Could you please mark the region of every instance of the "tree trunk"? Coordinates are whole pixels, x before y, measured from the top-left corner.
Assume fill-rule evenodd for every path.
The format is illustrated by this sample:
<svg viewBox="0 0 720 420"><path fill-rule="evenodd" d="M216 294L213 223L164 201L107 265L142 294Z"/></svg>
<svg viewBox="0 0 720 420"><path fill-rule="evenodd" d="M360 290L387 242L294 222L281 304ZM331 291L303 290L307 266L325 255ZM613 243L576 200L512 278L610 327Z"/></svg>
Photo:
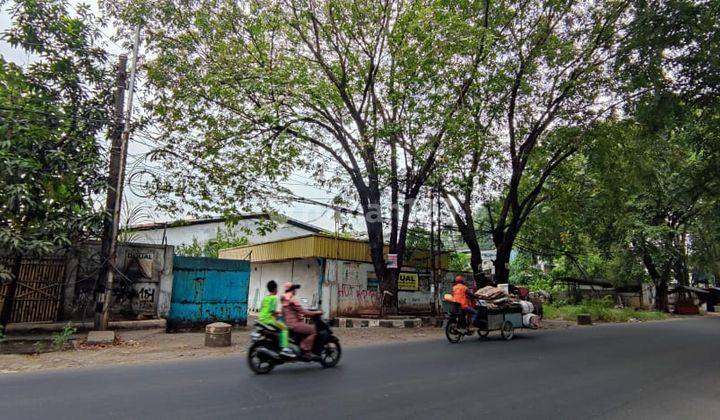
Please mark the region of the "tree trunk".
<svg viewBox="0 0 720 420"><path fill-rule="evenodd" d="M395 303L397 296L397 274L392 273L398 270L391 270L387 269L384 252L383 229L381 218L380 220L367 220L366 223L368 234L371 258L379 284L379 288L381 303L380 311L382 316L389 312L393 312L392 308L396 307Z"/></svg>
<svg viewBox="0 0 720 420"><path fill-rule="evenodd" d="M666 269L661 273L657 268L651 256L645 248L636 244L636 245L640 251L641 258L652 281L655 286L655 306L658 311L667 312L668 308L667 291L667 280L668 270Z"/></svg>
<svg viewBox="0 0 720 420"><path fill-rule="evenodd" d="M675 235L673 239L673 270L676 280L680 285L689 286L690 282L689 274L687 266L687 249L684 234L680 235Z"/></svg>
<svg viewBox="0 0 720 420"><path fill-rule="evenodd" d="M495 284L509 283L509 265L512 248L512 242L506 238L506 240L502 243L496 246L496 258L494 262L495 270Z"/></svg>
<svg viewBox="0 0 720 420"><path fill-rule="evenodd" d="M12 278L6 290L6 294L4 298L2 309L0 312L0 325L4 332L11 319L14 304L16 291L21 269L22 257L19 253L14 257L14 264L11 273Z"/></svg>
<svg viewBox="0 0 720 420"><path fill-rule="evenodd" d="M459 232L463 240L468 247L471 258L471 270L473 274L473 278L478 287L484 287L492 283L485 275L482 269L482 256L480 247L478 242L472 210L470 209L469 200L466 200L465 205L461 205L461 211L457 210L446 194L445 198Z"/></svg>
<svg viewBox="0 0 720 420"><path fill-rule="evenodd" d="M464 240L470 251L471 267L473 275L473 278L478 288L484 287L493 283L485 275L482 268L482 257L481 250L477 241L474 229L472 229L472 237L466 237L465 233L461 232Z"/></svg>
<svg viewBox="0 0 720 420"><path fill-rule="evenodd" d="M482 268L482 258L481 251L476 242L475 247L470 249L471 255L471 262L473 277L478 288L481 288L492 284L492 281L486 277L484 272Z"/></svg>
<svg viewBox="0 0 720 420"><path fill-rule="evenodd" d="M655 299L655 304L656 310L663 312L668 312L668 298L667 281L664 276L655 284L656 288Z"/></svg>

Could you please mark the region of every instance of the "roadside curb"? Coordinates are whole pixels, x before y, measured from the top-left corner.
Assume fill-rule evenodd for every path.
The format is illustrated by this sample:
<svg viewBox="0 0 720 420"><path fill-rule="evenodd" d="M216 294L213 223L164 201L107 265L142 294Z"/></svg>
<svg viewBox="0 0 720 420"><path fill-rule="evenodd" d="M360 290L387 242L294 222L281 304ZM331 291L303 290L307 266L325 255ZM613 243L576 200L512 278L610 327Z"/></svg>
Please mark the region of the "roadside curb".
<svg viewBox="0 0 720 420"><path fill-rule="evenodd" d="M422 320L419 318L397 319L376 319L348 318L342 317L340 318L336 318L333 323L337 328L419 328L422 324Z"/></svg>
<svg viewBox="0 0 720 420"><path fill-rule="evenodd" d="M56 323L22 323L8 324L7 329L7 333L21 333L44 332L51 332L62 331L67 325L80 331L88 331L94 328L93 322L81 322L71 321L64 323L60 322ZM151 320L115 321L109 321L109 329L128 330L157 329L166 329L166 319L153 319Z"/></svg>

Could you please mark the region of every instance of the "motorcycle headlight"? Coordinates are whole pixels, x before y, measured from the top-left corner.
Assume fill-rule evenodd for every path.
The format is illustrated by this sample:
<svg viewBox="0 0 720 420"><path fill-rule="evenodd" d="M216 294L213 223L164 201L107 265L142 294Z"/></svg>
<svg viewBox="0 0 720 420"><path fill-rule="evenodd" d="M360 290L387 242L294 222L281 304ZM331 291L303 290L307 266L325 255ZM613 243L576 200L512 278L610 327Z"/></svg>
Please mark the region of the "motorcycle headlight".
<svg viewBox="0 0 720 420"><path fill-rule="evenodd" d="M260 333L256 332L252 332L250 336L251 340L253 341L257 341L261 339L262 337L262 335Z"/></svg>

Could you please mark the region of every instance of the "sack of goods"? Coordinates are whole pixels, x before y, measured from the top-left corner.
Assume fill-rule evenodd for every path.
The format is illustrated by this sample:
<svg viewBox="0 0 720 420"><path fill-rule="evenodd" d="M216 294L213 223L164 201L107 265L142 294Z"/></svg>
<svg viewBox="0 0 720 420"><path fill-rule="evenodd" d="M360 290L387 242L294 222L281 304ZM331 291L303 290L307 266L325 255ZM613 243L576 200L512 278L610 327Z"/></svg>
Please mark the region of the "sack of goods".
<svg viewBox="0 0 720 420"><path fill-rule="evenodd" d="M506 296L506 293L502 290L498 288L491 286L486 286L476 291L475 294L478 297L484 300L492 301Z"/></svg>
<svg viewBox="0 0 720 420"><path fill-rule="evenodd" d="M539 316L531 313L528 313L523 315L523 326L527 328L536 329L540 328L541 326L541 320Z"/></svg>
<svg viewBox="0 0 720 420"><path fill-rule="evenodd" d="M530 314L534 312L534 307L532 303L528 301L520 301L520 303L522 307L522 313L525 314Z"/></svg>

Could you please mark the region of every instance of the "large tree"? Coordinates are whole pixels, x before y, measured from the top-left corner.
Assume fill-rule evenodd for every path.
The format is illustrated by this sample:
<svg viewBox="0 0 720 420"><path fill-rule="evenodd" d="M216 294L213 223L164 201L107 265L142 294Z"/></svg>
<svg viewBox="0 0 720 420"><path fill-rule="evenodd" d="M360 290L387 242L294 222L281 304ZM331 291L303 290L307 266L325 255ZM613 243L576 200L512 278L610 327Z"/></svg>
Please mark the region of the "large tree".
<svg viewBox="0 0 720 420"><path fill-rule="evenodd" d="M12 46L23 49L33 56L33 61L24 69L0 57L0 170L3 179L0 185L0 252L15 256L10 283L0 319L3 325L8 321L22 256L66 248L96 230L101 219L93 203L103 186L101 171L102 155L96 135L106 126L110 108L109 81L106 63L106 54L99 44L96 23L86 7L79 7L76 16L69 15L67 1L0 1L0 6L9 6L12 25L1 37Z"/></svg>
<svg viewBox="0 0 720 420"><path fill-rule="evenodd" d="M564 256L574 262L580 277L592 271L617 285L635 284L649 280L656 286L656 308L666 310L668 283L674 279L679 284L689 285L692 259L708 270L714 270L713 264L707 264L707 256L712 255L720 190L720 145L717 106L699 108L676 97L666 95L639 105L634 112L635 117L606 122L588 136L593 140L562 168L550 199L542 204L529 219L519 240L521 244L552 256ZM594 271L592 264L605 268Z"/></svg>
<svg viewBox="0 0 720 420"><path fill-rule="evenodd" d="M485 76L483 83L476 84L467 96L468 124L474 131L466 143L474 145L467 148L461 159L469 162L465 169L470 173L452 173L446 187L456 221L471 250L477 254L478 231L473 215L479 200L476 188L486 173L488 166L481 164L485 158L482 142L499 141L506 162L497 175L502 179L498 199L486 203L491 234L497 251L495 262L496 282L507 282L510 256L515 241L529 215L545 198L545 185L561 163L571 156L585 140L585 133L615 105L616 97L609 90L614 80L611 68L620 44L629 35L630 2L604 1L545 1L541 2L505 1L503 9L510 14L508 19L497 23L503 28L493 40L493 47L497 52L492 59L482 63L478 71ZM479 255L473 257L473 265L479 264L480 259Z"/></svg>
<svg viewBox="0 0 720 420"><path fill-rule="evenodd" d="M149 58L145 66L151 97L147 104L162 147L155 156L164 162L166 177L158 183L158 191L171 205L181 202L199 212L231 213L300 197L288 196L278 183L296 169L308 170L321 184L332 180L350 199L358 201L364 215L375 271L392 304L396 290L397 270L387 270L383 246L386 239L401 266L414 202L435 166L437 156L464 105L464 98L477 79L486 41L488 2L301 0L235 2L230 0L163 1L147 4L137 1L120 13L127 22L143 21Z"/></svg>

